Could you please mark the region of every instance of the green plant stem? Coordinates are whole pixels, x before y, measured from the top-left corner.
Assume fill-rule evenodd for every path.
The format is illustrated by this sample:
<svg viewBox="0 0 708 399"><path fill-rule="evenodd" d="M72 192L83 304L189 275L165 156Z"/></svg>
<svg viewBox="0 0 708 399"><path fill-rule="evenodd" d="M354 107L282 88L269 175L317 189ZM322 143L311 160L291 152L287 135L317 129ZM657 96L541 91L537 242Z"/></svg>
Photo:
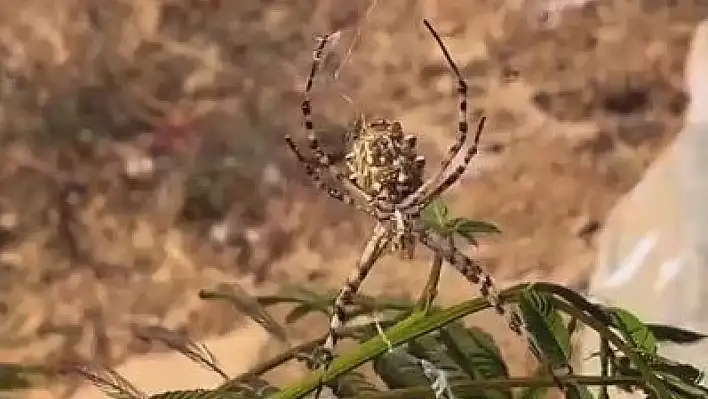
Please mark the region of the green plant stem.
<svg viewBox="0 0 708 399"><path fill-rule="evenodd" d="M302 398L323 382L329 381L384 353L389 348L380 336L376 336L364 342L355 349L335 359L326 372L318 369L296 383L269 397L269 399L293 399ZM427 315L420 312L414 313L389 329L385 333L390 343L394 347L438 329L466 315L480 311L490 307L489 303L483 298L476 298ZM561 311L575 317L589 327L593 329L627 355L637 367L642 375L643 380L639 380L642 386L655 390L661 399L674 399L661 380L654 374L638 352L628 345L600 321L586 313L587 305L573 303L551 296L552 303ZM568 296L567 288L558 285L545 283L534 283L534 289L563 297ZM530 284L520 284L500 292L500 296L503 301L515 301L522 290L527 288Z"/></svg>
<svg viewBox="0 0 708 399"><path fill-rule="evenodd" d="M335 359L326 371L319 370L313 372L293 385L285 388L280 392L269 397L271 399L294 399L303 397L316 388L320 384L331 380L384 353L389 347L378 335L361 344L354 350ZM427 315L417 312L387 330L385 334L391 345L395 347L439 328L469 314L483 310L491 306L484 298L477 298ZM515 297L527 284L523 284L504 290L500 294L503 300Z"/></svg>
<svg viewBox="0 0 708 399"><path fill-rule="evenodd" d="M551 378L511 378L503 379L474 380L450 384L451 389L463 389L467 392L478 390L515 387L552 387L556 385L556 381ZM571 375L557 378L565 384L574 384L590 386L603 386L623 384L641 384L642 380L638 377L612 377L590 376ZM428 385L419 387L400 389L394 389L375 394L370 393L365 396L345 397L347 399L404 399L412 397L421 399L426 398L434 399L435 395Z"/></svg>

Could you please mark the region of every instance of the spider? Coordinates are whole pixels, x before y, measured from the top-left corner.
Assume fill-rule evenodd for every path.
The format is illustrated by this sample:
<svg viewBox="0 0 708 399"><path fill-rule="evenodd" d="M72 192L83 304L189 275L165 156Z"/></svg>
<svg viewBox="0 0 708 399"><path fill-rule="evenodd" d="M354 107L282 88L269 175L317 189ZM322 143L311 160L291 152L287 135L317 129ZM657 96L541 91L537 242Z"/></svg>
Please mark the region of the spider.
<svg viewBox="0 0 708 399"><path fill-rule="evenodd" d="M325 366L332 360L335 347L346 319L345 309L351 302L376 261L388 250L398 251L411 257L416 242L439 254L471 283L478 286L483 296L501 316L505 317L511 330L529 342L535 355L539 356L516 310L505 307L500 299L491 277L480 264L455 248L447 239L436 232L425 228L420 217L421 211L459 179L478 150L478 145L486 117L481 117L472 142L459 165L451 169L451 164L468 140L467 101L467 84L437 32L427 20L422 21L433 37L457 80L458 108L459 114L457 139L451 146L441 163L441 167L430 179L424 180L425 158L417 153L416 136L405 133L401 123L384 119L369 119L360 115L345 139L349 148L343 159L345 165L336 165L332 156L324 151L315 132L309 95L330 35L321 36L313 53L313 62L305 87L301 108L311 156L305 156L290 135L285 135L286 142L316 186L332 197L373 217L376 223L356 266L339 291L334 301L328 334L323 348L326 353Z"/></svg>

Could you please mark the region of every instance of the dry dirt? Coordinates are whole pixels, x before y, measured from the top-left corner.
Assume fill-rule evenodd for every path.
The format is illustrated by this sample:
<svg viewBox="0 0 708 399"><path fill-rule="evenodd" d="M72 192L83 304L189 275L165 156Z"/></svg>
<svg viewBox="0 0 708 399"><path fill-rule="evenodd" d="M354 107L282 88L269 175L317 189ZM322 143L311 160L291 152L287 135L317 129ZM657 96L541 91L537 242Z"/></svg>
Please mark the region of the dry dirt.
<svg viewBox="0 0 708 399"><path fill-rule="evenodd" d="M489 119L480 154L461 183L445 196L455 213L494 221L503 229L502 237L484 241L479 253L499 281L550 280L582 288L594 256L594 235L611 205L639 179L644 169L680 128L685 104L682 75L688 40L697 22L708 16L708 1L595 1L554 11L544 23L539 16L544 5L558 7L559 1L381 1L363 21L369 2L214 0L29 0L22 2L0 1L0 116L3 151L0 157L0 360L23 362L53 362L73 355L117 365L131 354L163 348L147 348L130 335L132 323L153 323L184 330L195 338L225 333L243 321L226 306L198 301L196 291L219 282L236 280L257 292L270 291L279 284L302 284L321 289L338 285L350 269L369 227L367 219L317 192L285 148L281 136L287 131L304 141L298 107L315 34L341 30L341 40L335 45L313 96L315 119L324 142L335 147L347 122L359 111L400 120L409 131L417 133L428 157L437 160L454 138L456 123L454 82L437 47L420 24L423 17L433 20L470 83L472 108L483 109ZM392 258L378 266L364 288L367 292L414 296L424 283L428 255L420 251L420 260L411 265ZM448 302L476 295L451 271L443 275L442 301ZM491 329L504 330L498 320L478 318ZM360 34L350 57L344 57L359 26ZM523 357L511 345L509 351L523 367ZM296 339L312 333L303 328L292 331Z"/></svg>

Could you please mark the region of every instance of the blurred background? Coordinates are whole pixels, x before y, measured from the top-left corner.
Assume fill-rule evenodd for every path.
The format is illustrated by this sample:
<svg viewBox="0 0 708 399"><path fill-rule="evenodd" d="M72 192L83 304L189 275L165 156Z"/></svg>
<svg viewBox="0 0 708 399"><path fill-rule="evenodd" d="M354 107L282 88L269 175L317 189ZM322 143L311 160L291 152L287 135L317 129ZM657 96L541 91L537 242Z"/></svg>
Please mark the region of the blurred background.
<svg viewBox="0 0 708 399"><path fill-rule="evenodd" d="M482 241L478 254L500 283L546 280L586 289L597 251L597 236L612 205L637 183L650 163L682 128L687 101L683 73L689 41L698 22L708 16L708 2L700 0L653 1L461 0L332 1L192 0L27 0L23 2L0 1L0 341L0 360L7 362L51 362L79 357L117 366L135 355L166 350L141 343L130 332L135 323L154 323L186 332L196 339L221 336L245 324L229 306L199 301L196 292L222 281L237 281L253 292L269 292L286 283L322 290L337 288L352 267L371 221L315 190L282 141L285 132L305 141L299 107L317 33L340 32L330 48L313 93L314 121L324 144L337 149L353 117L362 112L401 121L406 130L417 135L432 168L456 136L456 84L437 46L422 25L422 18L431 19L468 80L473 116L483 110L488 120L481 151L463 180L444 197L456 215L491 220L501 226L502 236ZM390 256L376 267L363 287L367 293L414 298L425 283L430 255L421 249L412 265ZM458 275L447 270L442 277L441 302L446 303L478 295ZM528 358L509 336L506 348L520 371L528 366ZM45 397L69 396L79 382L54 383ZM478 319L487 329L506 334L504 324L493 316ZM312 337L312 325L293 327L293 338ZM278 346L265 344L256 357L274 353ZM256 360L243 358L244 367Z"/></svg>

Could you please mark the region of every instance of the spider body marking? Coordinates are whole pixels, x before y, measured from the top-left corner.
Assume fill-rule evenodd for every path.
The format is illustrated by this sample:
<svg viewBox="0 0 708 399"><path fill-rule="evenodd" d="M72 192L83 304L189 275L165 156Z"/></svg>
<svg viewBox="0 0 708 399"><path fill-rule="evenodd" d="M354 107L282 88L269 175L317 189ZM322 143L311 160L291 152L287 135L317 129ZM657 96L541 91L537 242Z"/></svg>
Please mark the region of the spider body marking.
<svg viewBox="0 0 708 399"><path fill-rule="evenodd" d="M425 158L417 153L416 143L418 139L413 135L405 134L401 122L382 119L368 120L363 115L357 119L349 140L349 150L345 156L345 165L349 181L360 190L367 195L369 199L366 205L370 212L379 222L390 224L390 230L396 233L391 242L391 251L400 251L403 256L412 257L415 242L409 228L409 220L417 216L418 212L414 209L414 214L409 214L406 209L396 206L418 189L423 183L423 175L425 164Z"/></svg>

